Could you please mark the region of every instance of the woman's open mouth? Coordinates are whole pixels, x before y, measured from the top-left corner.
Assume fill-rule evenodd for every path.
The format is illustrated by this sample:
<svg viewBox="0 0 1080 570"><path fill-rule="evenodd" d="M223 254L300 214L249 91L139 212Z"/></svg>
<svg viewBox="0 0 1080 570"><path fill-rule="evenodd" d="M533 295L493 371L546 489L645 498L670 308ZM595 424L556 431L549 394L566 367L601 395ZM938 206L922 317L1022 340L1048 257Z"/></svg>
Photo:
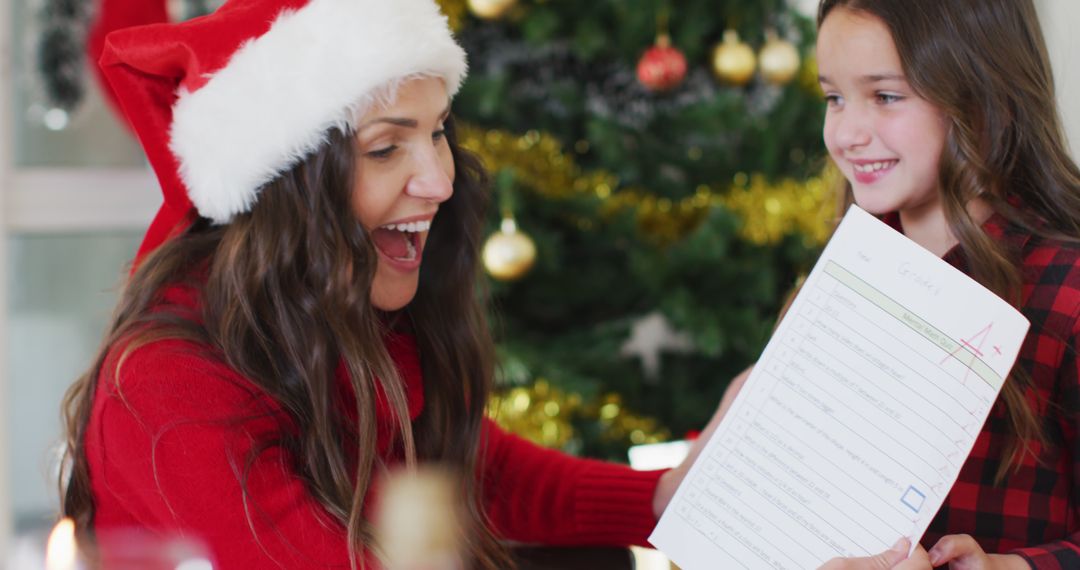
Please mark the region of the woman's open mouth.
<svg viewBox="0 0 1080 570"><path fill-rule="evenodd" d="M395 224L388 224L375 229L371 234L375 246L379 253L397 267L403 270L411 270L418 267L422 256L423 244L421 236L430 229L431 221L423 221Z"/></svg>

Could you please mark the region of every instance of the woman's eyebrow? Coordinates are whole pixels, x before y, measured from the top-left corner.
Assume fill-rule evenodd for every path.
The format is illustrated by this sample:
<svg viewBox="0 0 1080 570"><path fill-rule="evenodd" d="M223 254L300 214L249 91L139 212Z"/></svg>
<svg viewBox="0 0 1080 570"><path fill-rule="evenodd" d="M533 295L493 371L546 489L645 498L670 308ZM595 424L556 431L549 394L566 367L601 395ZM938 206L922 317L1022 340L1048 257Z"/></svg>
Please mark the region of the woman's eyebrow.
<svg viewBox="0 0 1080 570"><path fill-rule="evenodd" d="M384 123L407 128L417 128L419 124L417 120L410 118L388 117L378 117L367 122L361 125L357 128L358 131L375 124ZM443 121L449 116L450 110L449 104L442 112L439 117L439 121Z"/></svg>

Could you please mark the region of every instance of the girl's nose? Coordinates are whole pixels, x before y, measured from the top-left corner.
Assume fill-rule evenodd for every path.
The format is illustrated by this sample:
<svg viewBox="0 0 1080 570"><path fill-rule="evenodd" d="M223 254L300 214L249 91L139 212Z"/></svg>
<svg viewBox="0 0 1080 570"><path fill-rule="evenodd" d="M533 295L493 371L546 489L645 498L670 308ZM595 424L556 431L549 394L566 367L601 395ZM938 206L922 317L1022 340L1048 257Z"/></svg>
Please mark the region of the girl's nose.
<svg viewBox="0 0 1080 570"><path fill-rule="evenodd" d="M834 117L834 135L837 146L847 149L867 145L871 140L871 130L864 115L854 108L849 107Z"/></svg>

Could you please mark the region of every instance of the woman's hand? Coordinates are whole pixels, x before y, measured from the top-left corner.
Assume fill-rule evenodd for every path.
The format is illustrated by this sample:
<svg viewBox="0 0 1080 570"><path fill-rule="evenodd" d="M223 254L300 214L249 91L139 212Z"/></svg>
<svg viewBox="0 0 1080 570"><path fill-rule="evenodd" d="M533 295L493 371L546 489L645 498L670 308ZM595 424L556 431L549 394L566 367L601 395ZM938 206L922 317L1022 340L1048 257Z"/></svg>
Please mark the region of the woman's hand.
<svg viewBox="0 0 1080 570"><path fill-rule="evenodd" d="M754 366L750 366L734 378L726 389L718 408L701 434L692 443L687 456L677 467L663 474L660 479L653 498L653 512L658 519L667 506L679 485L702 450L705 444L713 434L748 377Z"/></svg>
<svg viewBox="0 0 1080 570"><path fill-rule="evenodd" d="M901 538L892 548L874 556L855 558L833 558L817 570L928 570L932 568L927 552L920 544L915 550L910 557L906 556L911 546L908 538Z"/></svg>
<svg viewBox="0 0 1080 570"><path fill-rule="evenodd" d="M935 567L947 563L950 570L1030 570L1028 563L1018 555L987 554L970 535L961 534L957 535L948 535L941 538L929 551L929 558Z"/></svg>

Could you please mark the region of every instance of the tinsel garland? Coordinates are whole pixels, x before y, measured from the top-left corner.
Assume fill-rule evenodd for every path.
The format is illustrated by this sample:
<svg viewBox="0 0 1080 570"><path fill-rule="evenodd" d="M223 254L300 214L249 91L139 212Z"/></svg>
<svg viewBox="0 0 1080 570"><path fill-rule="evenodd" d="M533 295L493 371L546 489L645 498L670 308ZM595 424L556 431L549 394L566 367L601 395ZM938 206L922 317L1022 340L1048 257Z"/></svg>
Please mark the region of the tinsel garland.
<svg viewBox="0 0 1080 570"><path fill-rule="evenodd" d="M667 429L661 428L655 419L636 415L624 407L618 394L608 394L590 402L584 402L579 394L568 394L550 385L547 380L540 378L528 387L515 387L494 396L489 403L487 414L505 429L543 446L572 451L578 443L574 423L598 423L601 439L613 442L626 442L633 445L669 441L672 435Z"/></svg>
<svg viewBox="0 0 1080 570"><path fill-rule="evenodd" d="M440 7L444 15L447 16L449 25L453 31L457 31L461 30L463 26L467 11L467 4L466 0L435 0Z"/></svg>
<svg viewBox="0 0 1080 570"><path fill-rule="evenodd" d="M824 94L821 88L818 69L815 55L807 55L804 59L796 80L800 88L806 92L814 94L823 98Z"/></svg>
<svg viewBox="0 0 1080 570"><path fill-rule="evenodd" d="M742 238L759 245L776 244L787 235L799 235L810 245L822 244L827 238L833 224L835 176L827 172L804 181L787 179L770 183L763 175L738 173L730 184L700 184L693 195L679 200L659 197L643 188L621 187L617 177L603 170L583 171L554 137L534 130L519 136L499 130L484 130L464 125L460 137L462 145L479 156L491 171L512 167L517 182L531 191L553 200L592 195L599 201L599 215L603 218L627 211L634 211L643 234L662 244L677 241L691 232L704 220L712 208L724 208L737 216L742 222L739 232Z"/></svg>

